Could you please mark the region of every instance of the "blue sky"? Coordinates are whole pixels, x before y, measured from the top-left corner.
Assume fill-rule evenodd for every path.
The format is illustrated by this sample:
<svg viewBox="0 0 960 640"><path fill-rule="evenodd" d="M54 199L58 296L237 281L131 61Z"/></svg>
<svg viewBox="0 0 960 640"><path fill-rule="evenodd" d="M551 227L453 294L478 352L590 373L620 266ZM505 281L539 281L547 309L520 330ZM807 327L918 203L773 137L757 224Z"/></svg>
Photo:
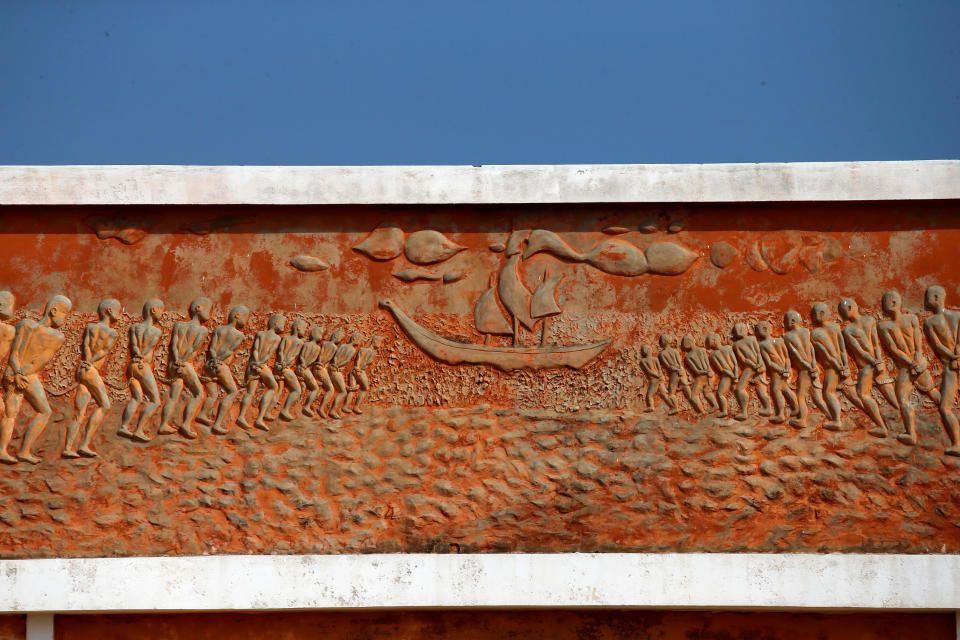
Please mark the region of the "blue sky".
<svg viewBox="0 0 960 640"><path fill-rule="evenodd" d="M882 0L595 2L574 1L444 2L290 1L248 2L106 0L9 2L0 5L0 164L365 164L672 163L924 159L960 157L960 1Z"/></svg>

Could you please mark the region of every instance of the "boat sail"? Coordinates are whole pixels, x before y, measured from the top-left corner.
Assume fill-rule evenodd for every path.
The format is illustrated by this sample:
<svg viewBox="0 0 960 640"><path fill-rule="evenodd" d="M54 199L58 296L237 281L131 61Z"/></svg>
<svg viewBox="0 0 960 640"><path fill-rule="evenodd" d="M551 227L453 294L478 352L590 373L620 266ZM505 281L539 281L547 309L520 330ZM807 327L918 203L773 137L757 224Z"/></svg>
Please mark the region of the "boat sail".
<svg viewBox="0 0 960 640"><path fill-rule="evenodd" d="M491 276L489 287L479 298L474 308L474 321L476 329L485 336L484 344L489 344L491 335L515 335L510 323L505 317L497 302L494 277Z"/></svg>
<svg viewBox="0 0 960 640"><path fill-rule="evenodd" d="M533 294L530 309L530 314L533 319L542 319L540 346L546 346L550 317L563 313L556 300L556 289L565 274L550 276L549 269L545 269L541 280Z"/></svg>

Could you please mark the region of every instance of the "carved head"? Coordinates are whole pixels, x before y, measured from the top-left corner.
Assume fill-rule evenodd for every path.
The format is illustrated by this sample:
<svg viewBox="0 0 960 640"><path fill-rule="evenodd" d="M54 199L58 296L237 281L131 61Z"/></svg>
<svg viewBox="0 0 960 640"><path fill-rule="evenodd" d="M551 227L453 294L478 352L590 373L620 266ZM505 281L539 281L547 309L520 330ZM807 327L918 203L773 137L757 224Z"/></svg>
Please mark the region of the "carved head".
<svg viewBox="0 0 960 640"><path fill-rule="evenodd" d="M668 348L673 344L673 340L672 336L665 334L661 334L659 337L659 344L661 348Z"/></svg>
<svg viewBox="0 0 960 640"><path fill-rule="evenodd" d="M818 326L822 326L826 322L829 317L829 310L826 304L822 302L816 302L811 309L811 318L814 324Z"/></svg>
<svg viewBox="0 0 960 640"><path fill-rule="evenodd" d="M643 357L650 357L652 354L652 347L649 345L645 344L641 346L641 353Z"/></svg>
<svg viewBox="0 0 960 640"><path fill-rule="evenodd" d="M44 317L49 319L52 326L57 327L61 326L64 321L72 310L72 303L66 296L60 295L55 295L47 301L44 311Z"/></svg>
<svg viewBox="0 0 960 640"><path fill-rule="evenodd" d="M883 294L881 302L882 309L885 315L892 317L900 311L902 303L901 295L895 291L888 291Z"/></svg>
<svg viewBox="0 0 960 640"><path fill-rule="evenodd" d="M13 317L15 300L14 295L8 291L0 291L0 318L5 319L9 319Z"/></svg>
<svg viewBox="0 0 960 640"><path fill-rule="evenodd" d="M934 285L927 288L925 293L924 300L925 308L935 313L938 313L943 310L945 302L945 290L942 286Z"/></svg>
<svg viewBox="0 0 960 640"><path fill-rule="evenodd" d="M785 330L790 331L803 325L801 314L792 308L785 313L783 321Z"/></svg>
<svg viewBox="0 0 960 640"><path fill-rule="evenodd" d="M859 316L859 311L857 303L851 298L844 298L838 305L838 312L841 318L848 321L855 321Z"/></svg>
<svg viewBox="0 0 960 640"><path fill-rule="evenodd" d="M690 351L696 346L694 338L691 334L687 334L682 337L681 342L681 348L685 351Z"/></svg>
<svg viewBox="0 0 960 640"><path fill-rule="evenodd" d="M239 305L232 308L228 317L228 322L238 328L243 328L247 323L251 311L244 305Z"/></svg>
<svg viewBox="0 0 960 640"><path fill-rule="evenodd" d="M363 337L359 332L356 332L351 335L350 340L350 344L356 346L360 345L362 341Z"/></svg>
<svg viewBox="0 0 960 640"><path fill-rule="evenodd" d="M373 335L370 341L369 346L375 348L380 346L383 341L383 337L378 335Z"/></svg>
<svg viewBox="0 0 960 640"><path fill-rule="evenodd" d="M771 327L768 321L759 321L755 326L755 331L756 335L762 339L766 339L770 337L771 333Z"/></svg>
<svg viewBox="0 0 960 640"><path fill-rule="evenodd" d="M705 346L710 349L718 349L721 345L721 338L719 334L715 333L710 333L712 334L707 335L705 341Z"/></svg>
<svg viewBox="0 0 960 640"><path fill-rule="evenodd" d="M196 299L191 302L188 311L188 313L191 319L196 318L202 323L207 321L209 319L211 311L211 302L208 298L202 297Z"/></svg>
<svg viewBox="0 0 960 640"><path fill-rule="evenodd" d="M743 322L737 322L734 326L732 332L733 338L738 340L746 337L749 333L749 328L747 324Z"/></svg>
<svg viewBox="0 0 960 640"><path fill-rule="evenodd" d="M306 335L308 324L304 319L298 319L293 322L291 329L291 333L298 338L302 338Z"/></svg>
<svg viewBox="0 0 960 640"><path fill-rule="evenodd" d="M310 339L314 342L318 343L322 341L324 333L323 328L317 326L313 326L310 332Z"/></svg>
<svg viewBox="0 0 960 640"><path fill-rule="evenodd" d="M343 329L337 329L331 334L330 341L336 344L340 344L343 340L345 336L345 333Z"/></svg>
<svg viewBox="0 0 960 640"><path fill-rule="evenodd" d="M121 304L115 299L107 299L100 302L97 309L98 315L101 320L108 320L112 324L118 320L121 312Z"/></svg>
<svg viewBox="0 0 960 640"><path fill-rule="evenodd" d="M277 314L272 314L268 320L268 330L271 330L275 332L282 332L285 326L285 319L282 314L276 313Z"/></svg>
<svg viewBox="0 0 960 640"><path fill-rule="evenodd" d="M151 318L155 321L161 321L164 310L164 304L160 299L155 298L151 299L148 299L144 304L142 312L142 316L144 320Z"/></svg>

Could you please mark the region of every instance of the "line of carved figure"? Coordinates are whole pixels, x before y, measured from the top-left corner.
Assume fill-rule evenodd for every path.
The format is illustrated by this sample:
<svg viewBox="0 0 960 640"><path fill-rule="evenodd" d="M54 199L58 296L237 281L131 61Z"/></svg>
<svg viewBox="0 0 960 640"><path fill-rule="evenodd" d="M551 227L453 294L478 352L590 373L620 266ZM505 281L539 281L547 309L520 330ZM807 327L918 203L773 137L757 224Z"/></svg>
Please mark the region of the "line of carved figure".
<svg viewBox="0 0 960 640"><path fill-rule="evenodd" d="M130 363L127 370L130 398L123 410L119 434L145 443L152 439L147 431L152 417L160 411L158 434L179 433L188 438L195 438L194 421L210 426L213 433L226 435L229 412L242 391L236 424L249 429L248 413L259 387L263 388L252 427L267 431L273 408L280 407L279 418L293 421L300 398L307 392L299 410L307 417L342 418L342 412L360 413L370 387L368 372L382 338L374 336L365 343L362 334L336 330L324 341L324 330L297 319L286 332L286 317L273 313L266 328L254 335L242 389L237 383L229 366L248 337L243 332L251 312L242 304L231 309L227 323L211 331L203 325L210 319L211 302L203 297L190 303L187 320L175 323L170 338L166 377L154 374L154 355L163 335L159 324L165 309L160 299L150 299L143 306L143 320L129 328ZM53 414L39 373L50 363L66 339L59 328L71 312L72 302L62 294L50 297L39 321L25 318L15 326L0 321L0 363L6 359L3 383L2 421L0 425L0 462L41 461L32 450ZM96 457L92 444L97 433L112 404L99 370L119 338L115 326L122 315L120 302L109 298L98 305L99 320L85 327L75 383L60 395L75 390L73 417L67 428L63 458ZM24 398L35 411L16 458L7 451ZM0 292L0 320L13 318L15 296L5 291ZM166 394L161 395L157 379L170 385ZM207 345L206 357L198 371L196 363ZM94 407L88 418L85 414L92 400Z"/></svg>
<svg viewBox="0 0 960 640"><path fill-rule="evenodd" d="M775 423L788 422L795 427L808 427L810 412L808 396L825 417L823 429L841 430L841 393L875 424L869 433L880 438L890 435L872 391L875 385L884 399L902 416L903 430L897 440L914 446L918 441L916 408L910 398L914 387L935 402L951 444L944 453L960 457L960 420L955 409L960 365L960 312L944 308L945 289L933 285L925 291L924 305L932 314L921 325L917 315L903 310L900 294L892 291L882 295L883 320L861 314L855 300L846 297L837 307L843 326L831 320L829 306L819 301L811 309L812 330L803 326L802 314L792 309L783 316L783 336L774 337L769 322L757 322L752 331L743 321L733 326L729 343L718 333L708 335L700 347L691 335L683 336L678 350L674 336L660 335L657 356L650 345L642 345L640 366L648 381L645 397L646 411L653 411L659 396L673 415L678 412L676 393L680 389L696 412L716 411L722 419L733 414L729 397L731 389L740 409L732 418L748 420L751 397L755 395L759 405L758 414ZM943 365L939 388L931 374L923 352L923 336ZM891 356L895 371L888 372L884 354Z"/></svg>

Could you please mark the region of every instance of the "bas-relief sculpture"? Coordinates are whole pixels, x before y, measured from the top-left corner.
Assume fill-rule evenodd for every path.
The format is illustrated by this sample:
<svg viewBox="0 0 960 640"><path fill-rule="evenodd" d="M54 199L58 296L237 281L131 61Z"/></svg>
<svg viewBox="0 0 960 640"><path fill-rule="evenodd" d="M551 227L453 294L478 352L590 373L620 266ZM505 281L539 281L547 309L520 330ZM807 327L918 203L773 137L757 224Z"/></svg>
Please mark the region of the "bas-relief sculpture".
<svg viewBox="0 0 960 640"><path fill-rule="evenodd" d="M676 240L655 239L643 249L629 240L630 227L611 225L601 230L609 238L578 245L547 229L517 230L487 248L499 263L476 298L471 319L482 344L450 327L418 319L385 296L370 311L377 332L351 330L351 321L317 319L236 304L222 308L199 290L181 320L156 297L145 301L140 322L127 321L118 301L106 298L96 308L97 320L83 327L73 360L76 380L63 392L44 382L45 370L65 341L61 328L73 305L61 294L50 299L39 321L24 319L15 328L0 321L0 358L8 351L0 459L18 470L48 460L53 470L99 456L94 445L110 446L99 460L130 459L123 447L140 456L176 445L185 457L243 449L248 462L239 477L254 477L259 453L243 444L261 442L265 451L288 438L304 442L304 470L322 458L326 469L349 469L361 482L328 478L317 500L301 497L296 487L280 490L315 509L340 495L388 484L403 495L410 463L440 473L458 469L453 479L433 483L442 497L464 492L505 493L543 473L561 488L547 502L534 496L547 485L534 483L525 500L571 514L565 502L600 488L626 498L641 490L620 488L630 467L638 484L646 477L617 442L630 433L640 458L652 460L659 445L650 435L661 428L663 440L711 441L712 453L680 463L681 478L673 488L658 482L661 514L669 514L699 475L708 498L683 500L684 509L700 509L693 521L732 507L729 473L743 474L747 485L774 502L784 497L785 475L798 476L814 466L813 451L837 474L847 464L829 451L855 442L846 473L868 466L872 446L902 446L901 460L918 449L941 454L948 483L960 467L945 462L960 455L956 402L960 314L945 307L945 288L933 285L924 292L925 320L902 309L900 293L888 290L879 301L847 297L798 309L761 309L767 317L707 314L711 324L664 320L643 330L660 336L643 345L604 322L565 319L564 308L575 288L560 290L575 265L627 281L655 277L678 287L701 255ZM427 358L439 375L420 379L421 390L439 389L443 371L462 371L463 390L481 393L497 375L519 388L574 376L587 380L612 367L623 373L617 384L633 386L637 404L612 410L530 413L525 427L506 418L493 418L529 431L527 453L503 431L505 455L513 459L510 485L487 476L482 469L497 458L490 437L479 446L483 415L506 415L507 408L438 406L434 417L413 406L397 382L415 352ZM410 287L453 286L474 274L466 262L445 266L469 249L430 229L406 234L399 225L381 225L353 249L352 259L386 264L405 259L416 267L387 271ZM772 243L748 246L743 260L752 270L750 250L777 276L788 276L793 260L821 266L837 259L829 241L793 246L781 257ZM52 415L48 394L73 399L63 432L62 463L35 447ZM427 499L440 520L419 520L425 531L446 520L460 521L465 505ZM8 451L24 396L34 411L14 456ZM583 460L606 430L608 472ZM648 512L643 501L623 505L618 518L642 527ZM701 269L727 269L741 254L721 247ZM800 463L772 450L761 464L754 453L765 440L800 453ZM384 503L365 513L358 503L346 508L358 524L396 508ZM939 419L946 442L935 449L936 435L918 431L918 416L928 421ZM0 320L14 317L13 294L0 291ZM232 511L228 520L242 532L251 526L251 513ZM122 366L123 380L103 378L102 367L116 358ZM936 403L937 414L916 404L914 388ZM725 447L730 449L728 466L705 462ZM340 538L329 550L372 548ZM400 466L379 467L399 446ZM237 503L229 498L201 501L210 508ZM743 495L751 515L765 508ZM929 367L924 351L931 350L940 366ZM639 356L633 360L617 355L635 347ZM687 233L673 223L667 233ZM881 313L861 312L858 302ZM378 444L363 440L374 430ZM429 275L401 278L402 271ZM621 540L614 548L638 548ZM170 466L187 462L175 455ZM450 444L436 448L437 436Z"/></svg>

